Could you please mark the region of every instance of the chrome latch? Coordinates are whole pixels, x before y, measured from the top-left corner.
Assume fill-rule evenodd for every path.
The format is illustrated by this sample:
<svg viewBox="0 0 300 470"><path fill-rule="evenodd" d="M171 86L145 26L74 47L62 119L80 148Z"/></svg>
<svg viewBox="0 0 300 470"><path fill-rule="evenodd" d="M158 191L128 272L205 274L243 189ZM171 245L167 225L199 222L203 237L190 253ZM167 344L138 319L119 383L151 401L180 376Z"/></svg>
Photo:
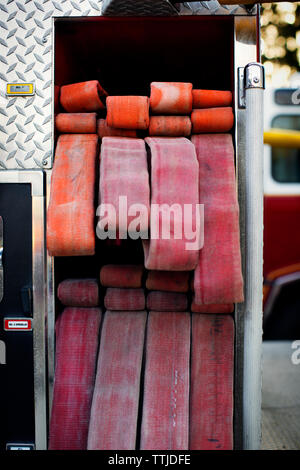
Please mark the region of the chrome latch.
<svg viewBox="0 0 300 470"><path fill-rule="evenodd" d="M262 64L258 63L250 63L245 67L244 78L244 85L245 89L253 88L257 88L264 89L265 87L265 77L264 68Z"/></svg>
<svg viewBox="0 0 300 470"><path fill-rule="evenodd" d="M246 99L245 90L252 88L265 89L265 77L264 68L262 64L258 63L250 63L243 67L238 67L238 106L241 110L246 108Z"/></svg>

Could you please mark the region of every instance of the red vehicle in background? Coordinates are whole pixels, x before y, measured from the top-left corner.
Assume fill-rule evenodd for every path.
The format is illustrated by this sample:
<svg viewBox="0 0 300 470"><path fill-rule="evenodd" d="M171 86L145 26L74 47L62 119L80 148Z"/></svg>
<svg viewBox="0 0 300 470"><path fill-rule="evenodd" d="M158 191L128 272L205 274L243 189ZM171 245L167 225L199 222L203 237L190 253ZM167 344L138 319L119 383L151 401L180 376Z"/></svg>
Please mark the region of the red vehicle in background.
<svg viewBox="0 0 300 470"><path fill-rule="evenodd" d="M279 339L284 340L300 338L300 89L292 88L283 88L279 89L266 89L265 93L264 154L264 340Z"/></svg>

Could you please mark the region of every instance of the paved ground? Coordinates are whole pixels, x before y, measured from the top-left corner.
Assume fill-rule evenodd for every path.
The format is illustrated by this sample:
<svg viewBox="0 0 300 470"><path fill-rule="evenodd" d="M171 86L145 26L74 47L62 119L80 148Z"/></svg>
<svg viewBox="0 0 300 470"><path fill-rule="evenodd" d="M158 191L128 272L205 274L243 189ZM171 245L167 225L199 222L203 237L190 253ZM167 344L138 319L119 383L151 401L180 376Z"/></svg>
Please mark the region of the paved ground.
<svg viewBox="0 0 300 470"><path fill-rule="evenodd" d="M262 402L262 444L261 448L264 450L300 450L300 364L296 365L292 363L291 356L295 350L291 348L292 341L269 341L263 343L263 379Z"/></svg>

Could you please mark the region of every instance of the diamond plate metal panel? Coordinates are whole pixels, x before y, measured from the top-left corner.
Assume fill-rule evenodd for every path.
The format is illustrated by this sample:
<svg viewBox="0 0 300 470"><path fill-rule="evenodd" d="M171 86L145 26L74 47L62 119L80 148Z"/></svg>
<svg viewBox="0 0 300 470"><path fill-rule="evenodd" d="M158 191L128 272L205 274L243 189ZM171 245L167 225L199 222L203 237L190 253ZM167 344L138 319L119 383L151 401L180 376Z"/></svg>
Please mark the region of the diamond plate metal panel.
<svg viewBox="0 0 300 470"><path fill-rule="evenodd" d="M171 3L167 0L123 0L103 0L103 8L102 6L103 15L108 16L174 16L174 15L178 16L178 10L173 7Z"/></svg>
<svg viewBox="0 0 300 470"><path fill-rule="evenodd" d="M178 11L170 4L168 0L153 0L149 1L137 0L103 0L103 15L110 16L115 16L113 15L122 16L169 16L178 15Z"/></svg>
<svg viewBox="0 0 300 470"><path fill-rule="evenodd" d="M208 0L210 1L194 2L185 2L181 4L179 9L180 15L255 15L257 11L257 5L238 5L240 4L232 5L222 5L216 0Z"/></svg>
<svg viewBox="0 0 300 470"><path fill-rule="evenodd" d="M14 169L50 168L52 164L52 62L53 34L52 17L91 16L101 16L101 0L37 0L24 0L20 1L10 0L1 0L0 7L0 170ZM6 84L16 82L35 82L36 95L25 97L6 97Z"/></svg>
<svg viewBox="0 0 300 470"><path fill-rule="evenodd" d="M53 33L53 17L68 17L101 16L102 0L0 0L0 153L0 170L48 168L52 168L53 140L52 105L53 85L52 55L54 42ZM216 0L208 2L184 3L179 14L245 14L245 10L235 9L231 6L227 8L223 6L222 10ZM34 96L20 97L6 97L6 83L34 82L36 91Z"/></svg>

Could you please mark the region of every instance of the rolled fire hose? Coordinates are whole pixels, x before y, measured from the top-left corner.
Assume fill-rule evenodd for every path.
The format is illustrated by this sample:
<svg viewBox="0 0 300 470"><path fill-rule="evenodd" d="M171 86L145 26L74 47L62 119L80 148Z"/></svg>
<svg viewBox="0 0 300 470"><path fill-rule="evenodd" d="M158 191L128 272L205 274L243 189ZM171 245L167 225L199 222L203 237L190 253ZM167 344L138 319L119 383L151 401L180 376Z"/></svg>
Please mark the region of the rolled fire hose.
<svg viewBox="0 0 300 470"><path fill-rule="evenodd" d="M187 115L191 113L192 109L192 103L193 99L192 94L192 83L174 82L152 82L150 86L150 108L152 114L164 115L167 114L172 115L176 114Z"/></svg>
<svg viewBox="0 0 300 470"><path fill-rule="evenodd" d="M234 121L234 116L233 111L231 107L219 107L217 108L197 109L193 109L192 113L191 113L192 131L193 134L206 133L221 133L228 132L232 129Z"/></svg>
<svg viewBox="0 0 300 470"><path fill-rule="evenodd" d="M57 296L60 301L64 306L81 307L95 307L99 305L99 291L98 284L96 279L67 279L59 283L57 290Z"/></svg>
<svg viewBox="0 0 300 470"><path fill-rule="evenodd" d="M140 311L145 309L146 302L144 290L143 289L107 288L106 293L104 299L104 305L107 310L126 311Z"/></svg>
<svg viewBox="0 0 300 470"><path fill-rule="evenodd" d="M184 373L188 375L188 364L180 369L182 363L187 360L185 348L186 344L189 346L189 331L190 325L183 325L183 317L189 320L189 316L186 312L180 315L180 321L172 321L176 316L176 310L186 310L187 303L187 299L186 295L175 292L150 292L147 299L147 307L151 312L149 318L149 327L146 356L145 391L141 440L141 449L187 449L188 447L185 432L189 426L185 424L188 422L188 385L186 394L186 382L188 383L188 379ZM100 391L110 380L107 376L109 373L109 368L105 371L105 365L102 374L102 386L95 387L95 392L94 397L98 396L97 404L99 412L95 413L91 413L89 448L94 449L135 449L137 410L129 414L130 423L126 425L130 431L126 441L124 437L124 429L117 422L111 425L111 421L105 417L105 412L108 408L113 410L112 420L120 418L121 408L115 416L115 411L118 406L117 401L124 402L124 392L119 400L113 396ZM143 289L126 289L108 288L105 299L105 305L108 310L126 310L123 312L107 312L106 317L124 314L126 318L134 315L141 318L147 314L143 310L145 307L145 295ZM175 406L171 399L167 405L163 399L162 412L161 429L156 430L156 417L153 412L154 402L150 396L151 393L149 384L153 385L154 395L158 401L165 397L175 396ZM162 362L162 356L167 357L167 365L171 366L160 372L169 379L169 383L165 387L158 386L158 395L156 395L155 386L158 382L158 378L155 373L155 364L160 364L157 358L160 354L161 357L160 362ZM197 305L193 302L194 307L197 311L206 308L208 313L214 313L214 309L219 309L219 313L223 313L222 308L232 311L233 304L224 305L220 305L211 304L207 306L203 305ZM165 331L165 339L159 344L157 344L153 331L158 324L160 324L159 331ZM222 448L230 448L228 443L230 439L224 430L220 439ZM218 227L222 227L224 219L224 214L218 219L218 214L211 213ZM167 354L163 347L167 342L169 339L168 346L176 344L176 348ZM99 432L100 428L99 423L99 415L102 416L101 422L107 421L107 424L103 426L103 431ZM215 448L219 448L215 438L212 438L207 440ZM182 340L181 336L185 334L188 329L188 339ZM177 402L177 392L180 393L180 400L182 407ZM170 424L170 419L172 419L173 427L178 429L172 429L168 433L168 427L173 428ZM183 384L178 385L178 380L182 381L181 372L184 376ZM177 387L184 387L183 397ZM134 386L135 394L138 394L138 387L135 382ZM171 336L167 334L166 324L171 331ZM67 292L66 298L70 297L72 303L72 294ZM173 414L166 413L167 408L173 410ZM104 404L100 404L100 398L101 393ZM126 386L123 390L128 391L130 387ZM114 342L118 349L118 339ZM181 332L178 331L178 327L181 323ZM179 272L170 272L170 274L180 274ZM216 318L223 320L221 316L217 316ZM214 326L216 334L218 326ZM196 315L198 318L203 317L203 315ZM174 363L177 367L178 362L178 368L174 369ZM173 361L175 355L177 357L176 361ZM173 119L177 116L168 116ZM181 274L188 275L187 271ZM80 299L79 290L78 291L78 299ZM59 330L61 331L61 318ZM179 416L177 413L177 406L179 410ZM120 380L125 377L120 375ZM165 366L161 364L161 370ZM204 396L203 400L209 399ZM196 379L194 384L198 385ZM130 313L129 310L136 310ZM222 223L217 223L222 219ZM152 311L157 309L157 313ZM217 320L214 324L219 324ZM110 337L114 334L110 332ZM93 429L93 419L95 424ZM102 151L100 156L103 158ZM211 319L216 316L210 316ZM202 377L206 375L203 372ZM201 446L207 444L198 444ZM160 271L159 274L165 273ZM138 374L140 370L138 366ZM227 409L225 405L225 413ZM103 281L106 283L110 281ZM123 285L120 287L127 287ZM194 371L192 368L192 375ZM225 332L224 336L226 340Z"/></svg>
<svg viewBox="0 0 300 470"><path fill-rule="evenodd" d="M189 272L163 271L149 271L147 275L146 282L146 288L149 290L165 291L174 292L188 292L189 288Z"/></svg>
<svg viewBox="0 0 300 470"><path fill-rule="evenodd" d="M91 410L91 415L88 436L88 450L100 450L134 450L136 443L138 410L139 404L140 382L146 320L146 312L112 312L106 311L101 335L99 356Z"/></svg>
<svg viewBox="0 0 300 470"><path fill-rule="evenodd" d="M47 217L47 248L50 255L55 256L86 256L95 254L95 236L94 219L95 215L94 198L95 178L98 136L93 134L66 134L59 136L57 143L51 181L50 196Z"/></svg>
<svg viewBox="0 0 300 470"><path fill-rule="evenodd" d="M150 116L149 133L150 136L172 136L176 137L181 136L185 136L187 137L191 135L191 121L189 116Z"/></svg>
<svg viewBox="0 0 300 470"><path fill-rule="evenodd" d="M101 151L100 174L100 205L111 205L114 210L107 213L104 210L103 229L106 224L109 230L122 232L126 237L127 231L131 232L130 228L130 224L137 217L139 217L138 207L142 206L144 210L142 228L139 223L133 227L132 232L139 229L148 233L150 208L150 195L149 178L146 149L145 144L143 139L139 139L115 137L104 137L102 140ZM125 204L125 208L120 207L120 202Z"/></svg>
<svg viewBox="0 0 300 470"><path fill-rule="evenodd" d="M97 112L105 109L105 101L107 93L96 79L89 81L66 85L62 86L60 92L60 102L65 111L72 113L93 112Z"/></svg>
<svg viewBox="0 0 300 470"><path fill-rule="evenodd" d="M187 250L187 246L191 241L190 234L186 234L186 229L195 230L195 239L199 233L200 227L196 227L196 206L199 202L198 176L199 172L195 149L189 140L185 138L149 137L145 139L150 148L151 154L151 205L150 240L143 240L145 260L145 267L150 270L190 271L196 267L199 256L199 246L194 245ZM188 218L184 218L184 205L188 205L191 210ZM166 223L166 215L165 208L170 211L169 224ZM167 232L163 234L164 226ZM154 209L158 211L154 216ZM170 229L168 234L166 229ZM174 216L172 221L172 213Z"/></svg>
<svg viewBox="0 0 300 470"><path fill-rule="evenodd" d="M96 134L96 113L59 113L55 119L55 123L56 129L59 133L76 134Z"/></svg>
<svg viewBox="0 0 300 470"><path fill-rule="evenodd" d="M156 291L150 291L147 296L147 310L152 311L170 311L176 312L179 311L186 311L188 307L188 302L187 295L183 293L172 292Z"/></svg>
<svg viewBox="0 0 300 470"><path fill-rule="evenodd" d="M149 126L149 98L145 96L109 96L106 101L107 111L107 116L106 118L108 126L115 128L126 129L141 129L146 130Z"/></svg>
<svg viewBox="0 0 300 470"><path fill-rule="evenodd" d="M115 265L111 264L102 266L100 273L100 282L102 286L106 287L129 288L138 288L142 287L142 278L144 270L144 265Z"/></svg>
<svg viewBox="0 0 300 470"><path fill-rule="evenodd" d="M232 304L217 304L201 305L197 305L193 299L191 306L191 311L195 313L210 313L214 314L218 313L222 314L229 313L233 313L234 309L234 305Z"/></svg>
<svg viewBox="0 0 300 470"><path fill-rule="evenodd" d="M144 392L141 431L141 438L140 449L145 450L185 450L189 448L189 370L190 348L190 315L185 312L149 312L146 346L146 357L144 383Z"/></svg>
<svg viewBox="0 0 300 470"><path fill-rule="evenodd" d="M239 224L239 208L237 199L234 162L234 153L231 134L217 134L215 135L202 135L192 136L192 141L195 146L199 164L199 183L200 202L204 204L204 245L199 255L199 261L194 273L194 281L195 303L200 304L229 304L243 301L243 280L241 266L240 237Z"/></svg>
<svg viewBox="0 0 300 470"><path fill-rule="evenodd" d="M233 385L234 363L234 326L233 317L226 315L214 315L192 314L192 321L191 379L190 411L190 450L232 450L233 446Z"/></svg>
<svg viewBox="0 0 300 470"><path fill-rule="evenodd" d="M106 119L98 119L97 122L97 133L100 138L107 137L119 136L120 137L131 137L136 138L137 136L137 131L133 129L119 129L108 126Z"/></svg>
<svg viewBox="0 0 300 470"><path fill-rule="evenodd" d="M59 318L58 334L56 338L56 364L52 406L49 435L49 450L85 450L87 446L87 441L96 365L98 344L98 336L101 319L101 310L97 308L73 308L67 307Z"/></svg>
<svg viewBox="0 0 300 470"><path fill-rule="evenodd" d="M193 109L205 108L226 107L230 106L232 102L232 92L230 91L214 90L192 89L193 103Z"/></svg>
<svg viewBox="0 0 300 470"><path fill-rule="evenodd" d="M218 313L222 314L229 313L233 313L234 311L234 304L208 304L210 305L197 304L195 300L194 289L194 276L192 276L190 282L190 289L193 295L192 297L191 308L191 312L196 313L214 313L214 314Z"/></svg>

